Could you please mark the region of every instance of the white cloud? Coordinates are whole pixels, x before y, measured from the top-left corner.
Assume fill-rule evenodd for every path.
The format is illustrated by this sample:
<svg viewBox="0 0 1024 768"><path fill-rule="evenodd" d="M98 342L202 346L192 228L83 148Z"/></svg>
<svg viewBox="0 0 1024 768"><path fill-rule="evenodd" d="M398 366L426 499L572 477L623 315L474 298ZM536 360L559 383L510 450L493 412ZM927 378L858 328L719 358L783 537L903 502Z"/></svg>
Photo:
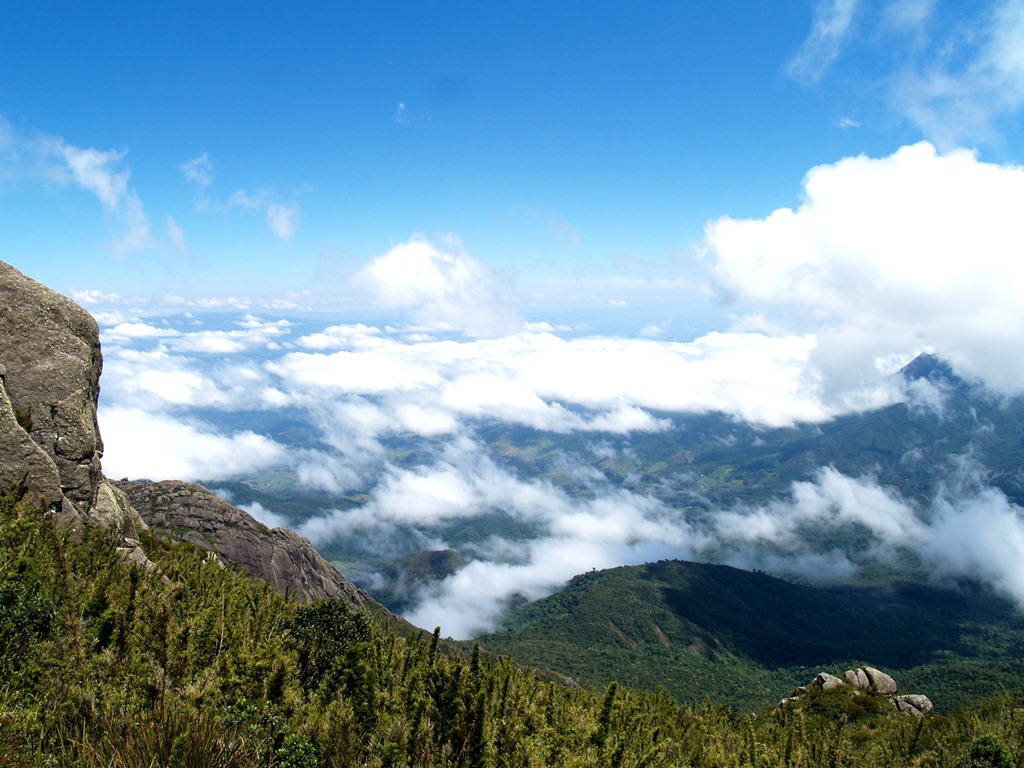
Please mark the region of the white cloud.
<svg viewBox="0 0 1024 768"><path fill-rule="evenodd" d="M258 502L252 502L248 504L237 505L239 508L247 512L255 519L269 528L288 528L288 522L287 518L266 508Z"/></svg>
<svg viewBox="0 0 1024 768"><path fill-rule="evenodd" d="M379 307L390 309L411 309L417 323L430 330L456 330L475 338L503 335L522 327L522 321L497 290L497 277L484 265L464 252L454 238L449 238L444 251L422 237L416 237L375 258L353 278L353 285L369 294Z"/></svg>
<svg viewBox="0 0 1024 768"><path fill-rule="evenodd" d="M998 121L1018 113L1024 102L1024 6L1015 0L982 4L975 20L967 22L960 13L954 19L921 12L917 17L917 35L928 37L928 45L920 48L927 52L911 58L906 68L893 77L890 91L893 108L904 115L940 146L947 148L966 141L998 142Z"/></svg>
<svg viewBox="0 0 1024 768"><path fill-rule="evenodd" d="M180 166L180 170L187 181L197 186L200 190L204 190L213 184L214 172L213 166L205 152L198 156L187 161Z"/></svg>
<svg viewBox="0 0 1024 768"><path fill-rule="evenodd" d="M713 259L712 270L722 292L740 301L799 310L789 328L815 330L818 346L811 360L826 374L826 383L836 403L877 375L873 361L909 357L928 347L963 373L1005 392L1021 391L1024 372L1024 266L1016 245L1024 240L1024 222L1016 202L1024 198L1024 169L983 163L965 149L939 155L929 143L919 143L880 159L858 156L812 169L804 179L804 201L797 210L783 208L760 220L719 219L706 227L706 246Z"/></svg>
<svg viewBox="0 0 1024 768"><path fill-rule="evenodd" d="M288 240L294 235L298 225L299 209L295 206L290 206L271 202L266 205L266 214L268 225L277 237L284 240Z"/></svg>
<svg viewBox="0 0 1024 768"><path fill-rule="evenodd" d="M143 322L122 322L104 331L104 339L110 342L124 341L130 339L153 338L162 338L180 336L180 332L171 328L153 326Z"/></svg>
<svg viewBox="0 0 1024 768"><path fill-rule="evenodd" d="M305 335L297 339L296 343L305 348L318 350L339 349L351 346L374 346L380 343L380 329L362 324L353 325L336 325L327 327L321 332Z"/></svg>
<svg viewBox="0 0 1024 768"><path fill-rule="evenodd" d="M255 473L266 468L286 463L288 454L282 446L267 438L247 431L228 436L177 421L167 416L131 407L103 407L100 412L100 425L106 448L103 461L105 472L112 477L193 480L217 480Z"/></svg>
<svg viewBox="0 0 1024 768"><path fill-rule="evenodd" d="M70 295L72 299L81 304L88 305L93 305L102 303L107 304L117 304L123 302L123 297L115 293L105 293L97 289L89 289L72 291Z"/></svg>
<svg viewBox="0 0 1024 768"><path fill-rule="evenodd" d="M788 64L787 73L796 80L808 83L817 83L838 57L843 43L847 36L857 8L857 0L820 0L816 6L811 32Z"/></svg>
<svg viewBox="0 0 1024 768"><path fill-rule="evenodd" d="M116 212L127 195L130 171L119 167L126 153L113 151L101 151L94 148L79 148L59 142L56 147L66 166L66 170L75 184L94 193L108 212Z"/></svg>
<svg viewBox="0 0 1024 768"><path fill-rule="evenodd" d="M375 425L384 432L405 431L427 436L454 429L467 419L490 418L556 432L587 431L629 432L662 430L668 425L651 411L690 412L724 411L754 423L776 426L828 419L840 412L822 403L820 383L809 363L816 344L813 335L774 338L759 334L712 334L689 343L606 338L563 339L549 333L522 333L493 340L404 342L377 332L351 327L334 327L329 333L302 336L298 342L311 347L351 346L331 353L291 352L267 363L265 369L277 378L277 388L291 393L294 404L368 396L383 416ZM899 394L887 392L887 403Z"/></svg>
<svg viewBox="0 0 1024 768"><path fill-rule="evenodd" d="M932 566L937 577L949 576L953 577L972 576L990 584L1019 605L1024 606L1024 527L1024 510L1010 503L1002 493L987 487L965 497L941 498L937 504L938 510L937 518L930 527L932 534L921 549L922 553Z"/></svg>
<svg viewBox="0 0 1024 768"><path fill-rule="evenodd" d="M984 486L968 459L958 470L959 479L943 488L929 504L919 506L900 497L895 491L881 487L871 477L850 478L829 467L820 471L813 482L794 482L790 496L755 508L737 508L716 513L704 532L727 562L749 568L761 568L777 574L795 573L818 580L851 578L865 562L881 559L896 563L904 552L916 553L936 580L974 578L993 587L1024 607L1024 510L1010 502L999 490ZM871 536L872 545L866 552L846 553L835 550L822 552L804 535L806 526L817 526L819 541L849 524L860 524Z"/></svg>

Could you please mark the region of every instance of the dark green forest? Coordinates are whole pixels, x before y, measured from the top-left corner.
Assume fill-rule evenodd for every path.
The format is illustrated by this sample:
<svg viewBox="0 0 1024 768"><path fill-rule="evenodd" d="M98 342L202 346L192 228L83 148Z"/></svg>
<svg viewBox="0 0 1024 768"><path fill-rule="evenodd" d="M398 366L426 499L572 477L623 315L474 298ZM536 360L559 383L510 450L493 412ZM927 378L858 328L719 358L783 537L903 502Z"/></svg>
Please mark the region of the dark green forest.
<svg viewBox="0 0 1024 768"><path fill-rule="evenodd" d="M978 704L995 691L1017 689L1024 680L1024 618L1014 604L980 585L965 583L958 590L910 582L868 587L839 586L823 587L799 584L727 566L663 560L639 566L625 566L577 576L555 595L510 609L502 631L478 638L484 647L563 672L584 683L600 684L612 677L632 687L651 689L661 685L681 702L699 701L708 697L750 712L785 697L797 683L806 683L822 670L836 674L866 664L886 669L900 683L900 693L925 693L941 713Z"/></svg>
<svg viewBox="0 0 1024 768"><path fill-rule="evenodd" d="M293 603L237 569L225 568L199 549L146 537L143 543L156 567L145 569L123 562L105 529L88 526L77 532L42 513L14 492L0 498L0 764L7 766L459 766L928 766L1020 765L1024 759L1024 700L1007 692L979 707L920 719L896 712L886 700L848 690L811 692L789 709L741 712L712 701L680 705L666 690L637 691L610 681L590 690L545 677L508 660L446 643L439 635L400 630L383 617L352 611L342 602Z"/></svg>

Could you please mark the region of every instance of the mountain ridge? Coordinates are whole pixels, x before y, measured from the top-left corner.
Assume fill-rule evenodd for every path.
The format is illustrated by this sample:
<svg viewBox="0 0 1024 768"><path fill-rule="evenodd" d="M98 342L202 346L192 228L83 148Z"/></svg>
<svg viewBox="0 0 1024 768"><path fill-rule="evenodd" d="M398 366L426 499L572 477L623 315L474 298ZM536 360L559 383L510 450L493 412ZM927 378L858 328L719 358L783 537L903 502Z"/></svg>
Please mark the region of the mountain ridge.
<svg viewBox="0 0 1024 768"><path fill-rule="evenodd" d="M985 676L985 666L1012 661L1012 674L1001 674L1004 685L1024 672L1024 658L1019 650L1024 640L1024 617L1010 602L977 585L965 584L961 591L908 583L885 588L808 586L729 566L679 561L661 561L635 566L624 566L575 576L561 592L511 609L501 630L477 638L483 648L568 675L585 685L599 685L610 679L644 688L664 687L680 701L700 701L709 695L737 706L757 708L788 694L793 681L825 669L871 664L892 670L911 685L928 691L944 711L970 702L974 687L965 680L959 693L945 676L956 673L960 660L972 664L972 674Z"/></svg>

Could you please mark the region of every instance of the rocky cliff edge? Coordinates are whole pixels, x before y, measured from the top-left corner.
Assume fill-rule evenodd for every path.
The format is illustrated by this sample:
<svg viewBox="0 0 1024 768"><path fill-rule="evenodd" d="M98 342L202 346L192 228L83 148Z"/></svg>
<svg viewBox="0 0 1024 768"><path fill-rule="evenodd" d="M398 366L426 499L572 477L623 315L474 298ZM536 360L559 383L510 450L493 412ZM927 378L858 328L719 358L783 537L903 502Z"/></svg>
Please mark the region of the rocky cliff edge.
<svg viewBox="0 0 1024 768"><path fill-rule="evenodd" d="M77 304L0 261L0 493L20 486L27 504L57 515L68 525L79 530L88 521L109 527L127 560L151 567L138 540L138 533L149 526L162 537L191 543L216 553L223 563L237 564L284 593L307 600L341 598L361 608L374 602L346 580L301 537L280 529L272 530L198 485L170 481L161 483L109 483L100 467L103 445L96 417L102 361L98 327L93 317Z"/></svg>

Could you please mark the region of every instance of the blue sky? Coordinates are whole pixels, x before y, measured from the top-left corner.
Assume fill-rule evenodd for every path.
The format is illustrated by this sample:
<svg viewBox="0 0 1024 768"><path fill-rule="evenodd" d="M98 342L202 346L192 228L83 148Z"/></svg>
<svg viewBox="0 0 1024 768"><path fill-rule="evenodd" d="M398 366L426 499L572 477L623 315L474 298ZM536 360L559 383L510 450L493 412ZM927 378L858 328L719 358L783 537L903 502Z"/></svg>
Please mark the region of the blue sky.
<svg viewBox="0 0 1024 768"><path fill-rule="evenodd" d="M1004 164L1020 162L1019 102L1020 72L988 67L1000 14L1020 13L1016 3L887 3L810 2L579 3L419 3L103 4L97 6L11 2L0 13L0 112L8 139L0 180L0 256L62 292L93 290L125 296L243 296L256 300L309 291L335 307L359 300L346 281L361 265L413 236L455 235L467 254L496 270L523 304L544 297L557 303L678 302L680 285L662 290L658 281L682 281L694 288L683 297L699 302L707 264L694 258L706 223L721 216L758 217L801 201L801 179L812 167L861 153L878 158L920 139L980 149L982 159ZM105 205L87 179L59 180L39 141L103 153L90 171L125 178L123 189ZM947 79L968 96L918 89L913 99L902 92L916 78ZM571 291L563 281L585 281L585 291Z"/></svg>

